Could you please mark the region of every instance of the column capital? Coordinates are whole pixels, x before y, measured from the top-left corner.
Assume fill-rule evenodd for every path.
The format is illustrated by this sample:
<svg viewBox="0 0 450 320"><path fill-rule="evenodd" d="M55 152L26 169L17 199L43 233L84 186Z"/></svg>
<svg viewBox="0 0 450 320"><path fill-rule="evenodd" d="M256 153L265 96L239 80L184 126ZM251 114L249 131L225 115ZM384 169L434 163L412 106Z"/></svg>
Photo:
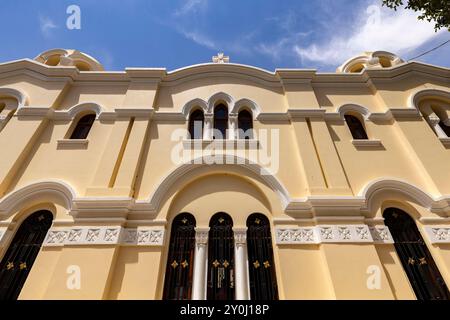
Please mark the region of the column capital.
<svg viewBox="0 0 450 320"><path fill-rule="evenodd" d="M246 245L247 241L246 236L247 238L247 228L237 228L233 227L235 245Z"/></svg>
<svg viewBox="0 0 450 320"><path fill-rule="evenodd" d="M209 227L205 228L201 228L197 227L195 229L195 233L196 245L205 245L208 243Z"/></svg>

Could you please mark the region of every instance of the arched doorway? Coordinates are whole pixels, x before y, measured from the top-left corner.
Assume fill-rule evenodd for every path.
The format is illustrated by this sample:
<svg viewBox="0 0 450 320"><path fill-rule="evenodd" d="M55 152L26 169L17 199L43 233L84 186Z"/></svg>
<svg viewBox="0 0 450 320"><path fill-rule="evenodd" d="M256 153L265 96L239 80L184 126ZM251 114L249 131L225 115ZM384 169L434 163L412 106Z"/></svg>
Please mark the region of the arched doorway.
<svg viewBox="0 0 450 320"><path fill-rule="evenodd" d="M389 228L394 240L394 245L401 262L418 300L446 300L450 299L450 294L446 285L414 221L408 214L401 210L396 208L389 208L384 211L383 216L385 219L385 223Z"/></svg>
<svg viewBox="0 0 450 320"><path fill-rule="evenodd" d="M270 228L270 223L268 219L264 214L256 213L249 216L247 220L247 242L249 267L250 295L252 300L278 300L278 293L273 253L272 240Z"/></svg>
<svg viewBox="0 0 450 320"><path fill-rule="evenodd" d="M192 286L194 259L195 237L195 230L196 222L194 216L189 213L181 213L173 220L172 225L165 279L163 299L168 300L187 300L191 299L192 291Z"/></svg>
<svg viewBox="0 0 450 320"><path fill-rule="evenodd" d="M208 271L207 294L207 300L234 300L235 293L234 286L234 251L233 222L231 217L225 213L221 212L216 214L211 218L208 245Z"/></svg>
<svg viewBox="0 0 450 320"><path fill-rule="evenodd" d="M37 256L47 233L53 221L53 216L51 212L47 211L39 211L32 214L24 220L15 235L0 264L0 300L16 300L18 297Z"/></svg>

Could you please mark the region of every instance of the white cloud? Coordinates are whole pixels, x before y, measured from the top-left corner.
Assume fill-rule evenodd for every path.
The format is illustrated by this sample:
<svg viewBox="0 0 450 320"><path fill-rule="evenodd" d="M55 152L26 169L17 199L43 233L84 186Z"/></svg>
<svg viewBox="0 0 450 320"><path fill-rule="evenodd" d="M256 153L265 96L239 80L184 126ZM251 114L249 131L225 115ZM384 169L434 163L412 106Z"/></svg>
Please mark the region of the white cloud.
<svg viewBox="0 0 450 320"><path fill-rule="evenodd" d="M212 40L207 36L199 32L195 31L191 31L179 30L183 35L186 38L191 40L200 45L206 47L210 49L216 49L216 45L214 41Z"/></svg>
<svg viewBox="0 0 450 320"><path fill-rule="evenodd" d="M52 30L58 28L58 27L50 18L46 17L40 16L40 29L43 35L47 37L51 35Z"/></svg>
<svg viewBox="0 0 450 320"><path fill-rule="evenodd" d="M52 32L52 30L58 28L58 26L48 17L40 16L39 19L40 25L40 29L42 33L45 37L47 37L51 36Z"/></svg>
<svg viewBox="0 0 450 320"><path fill-rule="evenodd" d="M395 11L376 5L367 7L366 11L361 13L362 18L348 32L331 35L319 43L314 43L306 47L299 45L294 45L294 50L299 57L304 61L318 62L324 65L339 65L351 57L366 51L372 51L381 50L390 51L401 56L412 51L435 37L440 33L434 33L434 22L422 21L417 19L419 14L409 10L402 9Z"/></svg>
<svg viewBox="0 0 450 320"><path fill-rule="evenodd" d="M206 7L208 0L186 0L184 4L180 9L176 10L174 14L175 16L179 16L186 15L190 13L196 12Z"/></svg>

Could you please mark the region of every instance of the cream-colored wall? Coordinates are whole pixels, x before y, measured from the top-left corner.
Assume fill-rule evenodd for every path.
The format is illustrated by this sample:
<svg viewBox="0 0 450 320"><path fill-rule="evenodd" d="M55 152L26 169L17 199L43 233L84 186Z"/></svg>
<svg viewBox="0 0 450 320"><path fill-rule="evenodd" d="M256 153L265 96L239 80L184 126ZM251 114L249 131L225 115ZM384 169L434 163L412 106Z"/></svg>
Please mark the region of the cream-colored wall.
<svg viewBox="0 0 450 320"><path fill-rule="evenodd" d="M336 113L343 104L362 105L372 113L385 113L391 108L407 109L413 92L433 88L449 93L448 78L437 76L406 76L399 79L373 79L372 83L321 82L320 76L308 73L287 79L283 72L273 75L244 69L238 72L230 65L230 72L218 71L211 74L193 71L187 76L166 75L156 80L115 74L97 74L88 81L71 80L67 77L37 76L32 73L0 78L0 87L18 90L27 96L23 107L36 109L17 112L0 131L0 143L4 148L0 162L0 227L7 227L9 240L25 216L46 204L55 214L54 226L79 225L87 222L103 225L140 226L157 225L166 227L164 246L71 246L42 248L22 291L20 299L161 299L171 222L179 212L193 213L199 227L208 227L211 216L218 211L230 214L236 227L245 227L248 215L259 211L271 220L279 293L281 299L415 299L414 295L393 246L389 244L335 244L275 245L275 227L286 223L316 225L319 214L335 218L337 224L345 223L339 215L343 212L358 221L368 217L368 224L380 224L383 209L388 205L394 205L410 213L416 220L423 235L425 223L420 218L432 218L434 224L447 225L448 209L433 214L421 199L412 199L407 191L393 188L372 195L367 208L350 205L338 212L333 206L285 210L289 201L305 203L307 197L336 201L340 199L361 201L363 187L378 179L399 179L437 199L450 193L449 174L446 168L450 160L449 152L422 117L365 120L365 124L370 140L379 139L382 146L362 149L353 145L350 131L343 120L325 117L316 112ZM236 101L244 98L254 101L261 110L261 118L253 122L256 129L279 130L279 169L269 180L240 165L201 166L173 177L182 166L171 161L171 154L178 141L170 141L171 134L177 129L186 129L187 122L181 113L183 106L196 97L205 101L218 92L226 93ZM99 104L105 113L99 115L89 134L87 145L70 145L58 143L74 125L68 110L77 105L89 102ZM450 284L450 249L447 244L438 245L427 243L446 282ZM44 189L17 200L14 193L45 179L70 186L72 193ZM67 290L67 267L71 265L80 265L82 273L82 290ZM366 285L368 264L379 266L382 271L381 290L369 290ZM155 209L133 213L134 201L146 204L161 187L165 191ZM128 206L93 207L83 210L83 220L78 220L77 213L89 203L95 206L114 200L128 202ZM291 116L288 109L299 109L317 113ZM51 109L66 115L66 120L52 116ZM114 114L114 109L131 109L130 114ZM154 110L153 115L138 114L138 110ZM0 250L2 256L7 247L4 242ZM47 112L39 111L37 107L50 108ZM0 99L14 99L0 93ZM165 112L171 113L173 117L160 116ZM163 181L171 181L172 185L161 185ZM285 189L277 190L274 181Z"/></svg>

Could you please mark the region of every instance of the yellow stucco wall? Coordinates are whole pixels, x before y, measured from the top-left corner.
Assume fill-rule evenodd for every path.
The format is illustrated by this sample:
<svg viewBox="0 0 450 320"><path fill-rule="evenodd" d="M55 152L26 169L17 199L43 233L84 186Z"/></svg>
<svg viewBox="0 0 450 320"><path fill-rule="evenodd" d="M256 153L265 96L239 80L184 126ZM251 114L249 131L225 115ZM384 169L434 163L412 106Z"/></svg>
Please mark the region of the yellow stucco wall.
<svg viewBox="0 0 450 320"><path fill-rule="evenodd" d="M4 146L0 164L0 229L6 232L0 239L0 258L25 217L36 210L47 209L54 214L53 228L70 228L78 226L112 226L126 228L157 228L164 231L163 243L143 246L114 244L43 246L20 294L20 299L161 299L172 219L180 212L190 212L195 216L197 227L208 227L211 216L219 211L231 215L235 227L245 227L247 217L254 212L264 213L270 221L280 299L416 299L392 243L341 243L281 244L276 241L277 229L327 225L383 225L382 211L392 205L406 211L415 219L445 281L450 285L450 243L437 243L427 236L425 228L433 226L449 227L450 171L446 169L450 159L447 141L439 138L418 110L423 102L419 92L434 90L434 97L450 109L449 69L410 63L383 70L367 70L360 75L331 75L299 70L281 70L271 73L245 66L221 64L195 66L173 72L157 69L127 70L119 73L99 72L78 72L75 67L57 68L26 60L19 63L0 65L0 103L16 101L17 109L11 119L0 126L0 145ZM228 97L235 102L244 99L253 102L260 114L254 121L255 130L277 131L276 138L267 145L260 143L259 149L277 157L278 166L273 174L261 175L258 170L267 166L260 162L248 165L236 164L195 165L175 163L171 157L174 148L184 149L180 142L170 140L174 131L187 128L186 108L193 99L199 100L193 107L213 105ZM349 104L352 111L365 110L362 116L371 145L356 146L341 111ZM73 144L67 138L80 116L88 112L95 113L97 117L86 140ZM82 274L80 290L67 289L68 266L79 266ZM367 269L371 264L380 267L381 289L367 289ZM240 158L248 158L250 150L239 150ZM214 153L226 155L230 152L219 148ZM207 101L219 92L222 99ZM401 70L405 76L395 78ZM199 155L201 150L190 152Z"/></svg>

